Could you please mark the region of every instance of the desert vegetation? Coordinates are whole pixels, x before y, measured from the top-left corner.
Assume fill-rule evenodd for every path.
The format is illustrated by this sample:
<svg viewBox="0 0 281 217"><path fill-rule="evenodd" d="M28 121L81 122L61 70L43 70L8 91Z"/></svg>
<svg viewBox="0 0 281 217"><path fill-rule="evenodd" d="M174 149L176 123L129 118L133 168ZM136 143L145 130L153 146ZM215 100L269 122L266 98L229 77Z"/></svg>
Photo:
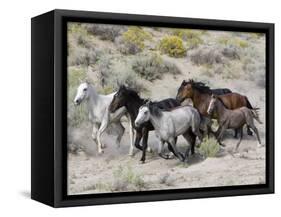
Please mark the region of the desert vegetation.
<svg viewBox="0 0 281 217"><path fill-rule="evenodd" d="M251 139L242 151L241 157L234 157L228 153L232 152L227 148L223 151L214 138L205 138L199 147L196 147L195 156L185 164L180 164L175 160L164 161L156 156L157 143L154 133L148 138L154 152L148 154L148 163L140 166L138 160L140 153L135 157L131 159L127 157L129 139L122 140L121 146L118 150L110 138L104 137L107 142L104 156L97 156L95 143L91 139L91 126L85 105L74 106L73 101L78 85L83 81L87 80L93 83L98 92L102 94L109 94L118 89L120 85L124 84L138 91L143 98L148 98L155 100L176 96L177 90L183 79L193 79L204 82L212 88L226 87L234 91L248 96L253 105L261 108L262 119L265 108L265 38L264 34L236 32L210 31L206 30L114 25L83 23L69 23L67 39L68 49L68 114L70 178L69 183L71 193L81 193L131 191L185 187L195 187L202 186L247 184L263 182L264 166L264 149L257 153L253 151L254 144ZM179 147L185 150L187 145L179 138ZM236 140L232 139L228 146L232 148ZM247 170L253 171L248 176L244 176ZM210 177L210 181L203 178L207 173ZM264 138L265 130L261 126L262 137ZM127 135L127 123L124 123ZM249 158L255 160L245 161ZM203 162L197 165L197 161Z"/></svg>

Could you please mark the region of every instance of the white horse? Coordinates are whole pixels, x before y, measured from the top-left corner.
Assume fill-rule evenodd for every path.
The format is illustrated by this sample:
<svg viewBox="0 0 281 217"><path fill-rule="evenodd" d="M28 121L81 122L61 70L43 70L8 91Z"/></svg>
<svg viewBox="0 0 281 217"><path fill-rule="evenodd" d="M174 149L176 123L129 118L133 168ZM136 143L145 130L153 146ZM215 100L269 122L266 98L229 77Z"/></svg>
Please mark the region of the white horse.
<svg viewBox="0 0 281 217"><path fill-rule="evenodd" d="M164 144L166 141L172 148L173 152L180 160L184 161L188 154L189 148L185 155L185 157L177 150L176 145L175 138L180 135L183 135L187 142L191 143L191 147L195 145L195 140L191 141L191 134L195 135L196 140L196 135L202 141L202 136L199 129L201 120L199 114L196 109L190 106L185 106L177 107L169 111L164 111L160 109L151 103L148 103L140 108L137 117L135 121L135 125L138 126L145 122L150 121L154 127L156 135L160 140L158 153L161 157Z"/></svg>
<svg viewBox="0 0 281 217"><path fill-rule="evenodd" d="M98 94L93 85L88 82L84 82L79 85L74 101L74 105L80 105L85 100L89 114L89 118L93 125L92 136L93 140L96 142L98 149L98 153L103 153L104 146L101 142L101 136L102 134L110 124L116 132L118 136L117 137L117 145L119 148L121 139L124 133L125 129L121 123L121 117L126 115L129 120L130 128L130 146L129 155L133 155L134 131L131 125L130 115L128 115L125 107L122 107L114 112L115 113L110 113L108 108L112 100L114 95L116 92L106 95Z"/></svg>

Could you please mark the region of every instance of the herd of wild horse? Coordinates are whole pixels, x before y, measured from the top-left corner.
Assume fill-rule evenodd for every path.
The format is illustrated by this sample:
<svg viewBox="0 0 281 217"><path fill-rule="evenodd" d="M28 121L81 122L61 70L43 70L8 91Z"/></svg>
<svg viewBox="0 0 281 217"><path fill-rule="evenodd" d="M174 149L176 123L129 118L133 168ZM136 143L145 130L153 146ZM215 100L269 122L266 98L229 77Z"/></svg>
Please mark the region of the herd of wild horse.
<svg viewBox="0 0 281 217"><path fill-rule="evenodd" d="M258 141L258 147L261 143L258 131L254 124L254 119L260 123L262 123L258 115L258 108L253 108L247 97L225 88L217 89L210 89L206 84L192 80L184 80L178 89L176 98L169 98L159 101L152 102L149 100L141 98L139 94L134 90L126 86L122 85L117 92L107 95L98 94L93 85L88 82L84 82L79 85L74 101L75 105L78 105L84 101L87 105L90 120L93 125L92 137L97 144L99 153L103 153L104 144L101 141L101 136L110 124L117 134L117 144L119 147L125 129L121 122L121 118L124 116L128 117L130 128L130 146L129 155L133 155L134 151L134 146L142 151L141 162L145 163L146 153L149 149L148 144L149 131L154 131L159 141L158 155L167 160L170 156L163 153L163 145L167 143L169 151L182 161L186 160L190 152L194 154L196 140L201 143L203 136L212 133L216 138L219 144L223 146L221 140L226 129L234 129L236 138L240 135L239 140L236 146L237 151L243 137L243 128L246 124L248 136L255 133ZM181 134L189 145L184 154L176 148L177 139ZM218 121L219 127L217 131L213 132L211 127L213 118ZM182 103L187 99L192 99L193 106L188 105L183 107Z"/></svg>

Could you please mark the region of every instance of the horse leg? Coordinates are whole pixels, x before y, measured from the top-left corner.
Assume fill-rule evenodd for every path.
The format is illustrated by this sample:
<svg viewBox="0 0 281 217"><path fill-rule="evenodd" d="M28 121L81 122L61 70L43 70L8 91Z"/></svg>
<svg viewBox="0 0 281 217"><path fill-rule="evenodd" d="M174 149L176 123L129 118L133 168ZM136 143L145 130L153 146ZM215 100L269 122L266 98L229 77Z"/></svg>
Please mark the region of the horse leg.
<svg viewBox="0 0 281 217"><path fill-rule="evenodd" d="M105 120L104 118L98 130L97 135L97 140L98 144L99 154L103 153L102 147L103 149L104 147L104 145L102 145L101 140L101 136L102 134L108 126L108 119L106 118Z"/></svg>
<svg viewBox="0 0 281 217"><path fill-rule="evenodd" d="M250 128L251 127L247 125L247 134L251 136L253 135L253 133Z"/></svg>
<svg viewBox="0 0 281 217"><path fill-rule="evenodd" d="M221 127L218 137L217 135L217 140L219 144L219 145L224 147L225 145L222 143L221 142L222 137L224 132L226 129L226 128L224 125L222 126Z"/></svg>
<svg viewBox="0 0 281 217"><path fill-rule="evenodd" d="M133 156L134 152L134 134L135 132L132 125L132 121L131 120L130 115L126 115L128 119L129 125L130 130L129 128L130 140L130 145L129 156Z"/></svg>
<svg viewBox="0 0 281 217"><path fill-rule="evenodd" d="M191 150L191 152L192 156L195 152L195 149L196 135L194 135L191 131L187 131L187 132L183 134L183 136L189 144L189 146L186 150L184 158L184 162L186 160L189 155L189 151Z"/></svg>
<svg viewBox="0 0 281 217"><path fill-rule="evenodd" d="M123 135L124 135L125 129L123 125L122 126L121 122L115 124L115 129L117 133L117 137L116 141L118 149L120 147L120 143Z"/></svg>
<svg viewBox="0 0 281 217"><path fill-rule="evenodd" d="M234 129L234 138L237 138L238 136L238 132L239 130L238 129Z"/></svg>
<svg viewBox="0 0 281 217"><path fill-rule="evenodd" d="M177 158L178 157L180 160L180 161L184 161L184 155L183 157L182 153L179 152L175 144L175 140L176 139L173 138L169 139L168 143L171 147L173 151L173 152Z"/></svg>
<svg viewBox="0 0 281 217"><path fill-rule="evenodd" d="M147 128L144 127L142 131L143 136L142 143L142 153L141 162L144 163L145 163L146 155L147 146L148 146L147 144L149 132L147 129Z"/></svg>
<svg viewBox="0 0 281 217"><path fill-rule="evenodd" d="M197 129L193 129L192 133L196 136L198 137L199 141L199 143L201 143L203 139L203 136L200 131L199 128L195 128ZM196 141L196 138L195 139Z"/></svg>
<svg viewBox="0 0 281 217"><path fill-rule="evenodd" d="M237 152L240 144L242 140L243 136L243 127L240 128L235 130L240 132L240 137L239 141L236 145L235 151Z"/></svg>
<svg viewBox="0 0 281 217"><path fill-rule="evenodd" d="M139 150L143 150L143 148L144 147L140 146L140 141L142 138L142 131L141 130L137 130L136 133L135 144L134 142L135 147L139 149Z"/></svg>
<svg viewBox="0 0 281 217"><path fill-rule="evenodd" d="M97 133L99 128L99 124L93 124L92 135L91 134L92 138L97 145L99 151L99 148L97 140Z"/></svg>
<svg viewBox="0 0 281 217"><path fill-rule="evenodd" d="M258 142L257 147L261 147L262 145L261 146L261 142L260 138L259 133L256 127L254 125L252 126L251 127L256 135L258 140Z"/></svg>
<svg viewBox="0 0 281 217"><path fill-rule="evenodd" d="M159 141L158 150L158 155L162 158L167 160L168 159L170 158L168 156L164 156L163 153L163 147L165 142L161 140ZM170 148L169 147L169 143L168 146L169 150Z"/></svg>
<svg viewBox="0 0 281 217"><path fill-rule="evenodd" d="M248 126L253 130L257 137L258 142L257 147L261 147L261 142L260 138L259 133L255 125L254 124L253 118L248 117L246 118L247 126Z"/></svg>

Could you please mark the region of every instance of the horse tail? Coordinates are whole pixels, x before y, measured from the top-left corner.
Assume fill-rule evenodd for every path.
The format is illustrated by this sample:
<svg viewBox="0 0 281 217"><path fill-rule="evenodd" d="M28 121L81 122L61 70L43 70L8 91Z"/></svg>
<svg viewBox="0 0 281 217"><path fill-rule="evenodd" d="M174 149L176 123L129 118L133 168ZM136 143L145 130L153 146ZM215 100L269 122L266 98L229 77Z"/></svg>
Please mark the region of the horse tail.
<svg viewBox="0 0 281 217"><path fill-rule="evenodd" d="M246 103L246 107L250 109L254 109L246 96L245 97Z"/></svg>
<svg viewBox="0 0 281 217"><path fill-rule="evenodd" d="M254 118L258 123L263 124L261 120L260 121L259 113L258 112L259 108L254 108L250 110Z"/></svg>

